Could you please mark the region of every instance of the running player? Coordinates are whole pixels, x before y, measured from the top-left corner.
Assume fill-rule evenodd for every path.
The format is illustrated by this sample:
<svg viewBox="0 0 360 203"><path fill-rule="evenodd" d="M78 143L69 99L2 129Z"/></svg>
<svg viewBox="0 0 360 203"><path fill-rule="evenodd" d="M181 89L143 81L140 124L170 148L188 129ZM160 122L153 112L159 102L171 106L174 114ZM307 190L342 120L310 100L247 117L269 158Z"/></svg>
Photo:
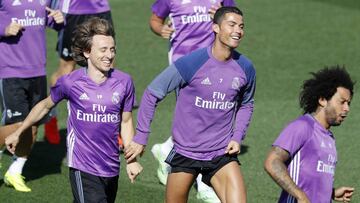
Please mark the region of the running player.
<svg viewBox="0 0 360 203"><path fill-rule="evenodd" d="M143 152L150 132L150 126L157 104L169 93L175 89L179 89L175 110L172 131L172 135L174 142L174 147L165 161L172 167L166 185L166 202L186 202L190 188L198 174L202 174L202 181L213 188L222 202L246 202L245 186L238 162L237 156L240 152L240 145L245 136L253 112L255 84L255 70L250 60L243 55L235 51L244 35L243 13L235 7L221 7L216 12L214 16L213 30L215 34L215 40L212 45L195 51L177 60L162 72L148 87L144 93L139 109L136 135L128 148L125 149L125 156L130 160Z"/></svg>
<svg viewBox="0 0 360 203"><path fill-rule="evenodd" d="M335 190L333 186L335 169L337 161L337 154L334 135L330 130L330 126L339 126L344 120L348 114L350 109L350 104L353 94L353 88L354 84L345 68L335 67L325 68L315 73L312 73L312 78L304 81L300 95L300 106L303 108L304 114L293 121L284 129L274 143L272 148L267 157L265 164L265 169L278 185L283 189L278 202L281 203L289 202L308 203L312 202L323 203L328 203L332 201L350 202L354 189L350 187L341 187Z"/></svg>
<svg viewBox="0 0 360 203"><path fill-rule="evenodd" d="M166 39L170 39L170 48L168 56L169 64L171 64L179 58L197 49L209 46L214 40L214 36L212 28L212 17L217 9L221 6L234 6L235 2L232 0L215 0L211 1L191 0L184 0L180 1L170 0L156 0L152 7L152 14L150 18L150 27L154 33ZM165 163L165 159L173 147L173 142L171 136L163 143L154 145L151 150L152 153L159 163L159 167L156 172L160 182L165 185L168 173L169 173L169 165ZM213 190L201 181L201 175L199 175L197 181L197 198L210 203L220 202ZM165 21L169 18L168 22Z"/></svg>
<svg viewBox="0 0 360 203"><path fill-rule="evenodd" d="M49 96L34 107L19 129L5 140L9 151L14 152L20 136L24 130L31 126L39 120L57 103L64 99L69 100L69 110L67 143L70 181L75 202L114 202L116 197L120 165L118 139L119 130L123 138L125 146L129 143L134 134L132 115L132 110L134 102L134 88L132 80L128 74L112 68L112 63L115 57L114 31L108 21L98 18L91 18L76 29L74 33L73 50L75 59L79 65L84 66L68 75L62 76L52 88ZM127 163L127 172L132 183L143 168L135 161Z"/></svg>

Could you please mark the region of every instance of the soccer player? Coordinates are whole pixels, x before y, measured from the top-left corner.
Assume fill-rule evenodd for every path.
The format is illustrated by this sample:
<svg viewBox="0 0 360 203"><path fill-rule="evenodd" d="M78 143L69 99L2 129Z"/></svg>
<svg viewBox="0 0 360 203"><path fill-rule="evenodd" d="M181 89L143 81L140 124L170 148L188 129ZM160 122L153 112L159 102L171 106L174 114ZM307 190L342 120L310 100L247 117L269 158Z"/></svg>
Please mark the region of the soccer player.
<svg viewBox="0 0 360 203"><path fill-rule="evenodd" d="M207 1L197 0L156 0L152 7L152 14L150 18L150 29L156 34L166 39L170 39L170 49L168 54L169 64L171 64L179 58L197 49L209 46L214 40L214 35L212 29L212 17L216 10L221 6L235 6L234 0L211 0ZM157 175L161 183L165 185L169 170L169 166L165 163L165 159L173 147L173 142L171 136L163 143L154 145L151 149L152 153L159 163L159 167L157 171ZM209 203L220 202L213 190L201 181L201 175L199 175L197 181L197 198ZM168 22L166 22L167 18L170 18Z"/></svg>
<svg viewBox="0 0 360 203"><path fill-rule="evenodd" d="M54 86L58 78L73 71L75 69L76 63L72 57L72 52L71 48L72 42L73 32L77 26L92 17L97 17L108 20L112 26L113 25L110 8L108 0L93 0L89 1L85 0L61 0L54 3L60 5L54 5L55 7L59 7L64 14L65 15L66 23L65 27L58 33L58 37L57 50L60 57L58 70L51 75L50 82L51 86ZM45 137L49 143L54 144L60 144L60 137L57 125L56 110L55 108L51 113L53 117L44 126Z"/></svg>
<svg viewBox="0 0 360 203"><path fill-rule="evenodd" d="M5 137L16 130L34 105L46 97L46 88L47 84L46 79L46 36L45 30L47 25L59 31L63 25L64 17L60 11L49 9L50 1L23 1L15 0L13 1L0 1L0 105L2 108L2 114L1 123L5 126L0 127L0 147L3 146ZM23 167L31 150L31 147L36 138L36 134L39 123L33 123L32 128L25 132L21 143L16 152L17 158L16 157L5 174L4 179L5 184L14 187L17 191L26 192L32 191L24 182L24 177L21 176Z"/></svg>
<svg viewBox="0 0 360 203"><path fill-rule="evenodd" d="M63 99L67 99L69 103L68 133L67 137L68 159L70 181L75 202L115 202L120 164L118 142L118 134L120 129L125 145L129 143L134 134L132 115L132 111L134 100L134 88L132 80L128 74L112 68L112 63L115 57L114 31L108 21L98 18L91 18L76 29L74 33L73 46L74 59L81 65L86 67L77 70L68 75L62 76L52 88L49 96L34 107L19 129L14 133L6 138L6 144L9 151L14 152L20 136L24 130L31 126L39 120L57 103ZM143 168L136 161L132 161L127 164L127 173L132 183Z"/></svg>
<svg viewBox="0 0 360 203"><path fill-rule="evenodd" d="M350 108L350 104L353 94L353 89L354 83L345 69L338 66L333 67L325 68L315 73L312 73L312 78L304 81L300 95L300 105L303 109L304 114L288 124L276 140L265 161L265 169L274 180L283 190L279 199L279 203L291 202L306 203L312 202L321 203L330 203L331 199L343 202L349 202L355 188L347 187L333 188L334 174L337 161L337 154L334 136L330 130L330 126L339 126L348 115Z"/></svg>
<svg viewBox="0 0 360 203"><path fill-rule="evenodd" d="M165 161L172 167L166 185L166 202L186 202L190 188L198 174L202 174L202 181L213 188L222 202L246 202L246 191L237 156L240 152L241 141L244 137L252 115L254 103L255 81L255 70L250 60L243 55L235 51L244 35L244 24L242 11L235 7L221 7L215 13L212 27L215 34L215 42L209 46L195 51L177 60L156 77L144 92L138 114L138 123L135 137L125 152L125 156L130 160L143 152L150 132L150 125L157 103L164 99L167 94L179 87L179 92L176 104L172 130L172 135L174 142L174 147Z"/></svg>

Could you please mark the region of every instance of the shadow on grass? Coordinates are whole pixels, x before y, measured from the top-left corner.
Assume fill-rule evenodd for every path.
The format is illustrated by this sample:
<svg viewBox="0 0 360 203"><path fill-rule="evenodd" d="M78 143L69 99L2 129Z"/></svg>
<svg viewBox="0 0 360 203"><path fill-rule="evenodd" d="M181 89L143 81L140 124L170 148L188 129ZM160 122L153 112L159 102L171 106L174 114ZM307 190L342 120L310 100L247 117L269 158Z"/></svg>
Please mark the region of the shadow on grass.
<svg viewBox="0 0 360 203"><path fill-rule="evenodd" d="M315 1L328 4L332 4L338 6L346 8L355 9L359 10L360 8L360 1L358 0L309 0L311 1Z"/></svg>
<svg viewBox="0 0 360 203"><path fill-rule="evenodd" d="M66 129L62 129L58 132L60 132L61 140L60 144L56 145L51 144L46 141L36 142L29 157L27 162L24 167L22 175L26 177L27 181L32 180L38 179L46 175L52 174L56 174L61 173L61 168L63 164L63 160L66 155Z"/></svg>

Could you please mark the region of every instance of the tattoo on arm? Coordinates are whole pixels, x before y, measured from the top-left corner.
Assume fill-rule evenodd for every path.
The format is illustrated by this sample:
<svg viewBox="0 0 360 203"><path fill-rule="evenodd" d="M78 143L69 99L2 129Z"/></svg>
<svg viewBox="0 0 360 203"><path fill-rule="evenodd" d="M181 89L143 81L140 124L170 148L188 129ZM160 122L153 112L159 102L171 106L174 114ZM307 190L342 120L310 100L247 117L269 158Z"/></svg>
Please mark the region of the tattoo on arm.
<svg viewBox="0 0 360 203"><path fill-rule="evenodd" d="M270 162L267 168L267 171L277 184L286 191L293 196L297 198L298 194L301 190L297 187L295 183L291 178L287 170L285 163L290 157L289 153L286 151L278 147L273 147L268 157L272 157Z"/></svg>

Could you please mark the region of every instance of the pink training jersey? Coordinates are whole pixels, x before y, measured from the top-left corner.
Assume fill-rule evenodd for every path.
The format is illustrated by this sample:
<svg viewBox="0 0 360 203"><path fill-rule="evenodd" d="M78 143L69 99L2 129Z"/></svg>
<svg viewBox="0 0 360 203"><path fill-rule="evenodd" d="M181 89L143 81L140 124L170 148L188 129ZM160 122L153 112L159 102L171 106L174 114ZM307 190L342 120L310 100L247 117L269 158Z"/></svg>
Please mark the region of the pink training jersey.
<svg viewBox="0 0 360 203"><path fill-rule="evenodd" d="M110 11L110 8L108 0L60 0L60 6L63 13L70 14L80 15L85 14L95 14Z"/></svg>
<svg viewBox="0 0 360 203"><path fill-rule="evenodd" d="M232 0L157 0L152 6L152 12L163 19L170 17L173 27L175 31L171 37L170 42L171 48L170 46L169 60L171 64L179 58L197 49L209 46L213 41L215 36L214 36L212 28L212 20L209 13L209 9L214 5L215 6L221 3L224 6L235 6L235 2Z"/></svg>
<svg viewBox="0 0 360 203"><path fill-rule="evenodd" d="M335 144L335 140L332 133L326 129L309 114L305 114L289 124L281 133L273 145L281 148L289 152L291 159L290 163L288 165L288 171L291 177L298 187L305 192L310 201L315 203L330 203L332 193L335 169L337 161L337 153ZM278 203L296 202L296 199L285 191L282 192Z"/></svg>
<svg viewBox="0 0 360 203"><path fill-rule="evenodd" d="M51 88L51 97L53 102L57 103L63 99L69 100L69 116L67 126L67 134L68 166L97 176L108 177L112 177L118 175L120 162L119 157L118 136L120 129L121 118L122 112L131 112L134 104L134 87L130 76L118 70L112 69L107 80L100 84L94 82L87 76L85 68L81 68L59 79L55 86Z"/></svg>

